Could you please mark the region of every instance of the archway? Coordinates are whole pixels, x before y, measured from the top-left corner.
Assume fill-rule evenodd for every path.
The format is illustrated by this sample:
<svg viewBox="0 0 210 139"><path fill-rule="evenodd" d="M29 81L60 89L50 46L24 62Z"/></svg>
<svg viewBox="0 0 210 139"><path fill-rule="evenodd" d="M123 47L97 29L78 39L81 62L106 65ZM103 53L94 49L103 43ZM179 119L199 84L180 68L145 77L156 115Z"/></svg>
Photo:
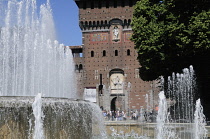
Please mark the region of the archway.
<svg viewBox="0 0 210 139"><path fill-rule="evenodd" d="M111 101L111 110L117 111L118 110L124 110L125 109L124 106L124 102L122 97L118 96L116 97L114 97Z"/></svg>
<svg viewBox="0 0 210 139"><path fill-rule="evenodd" d="M116 111L116 101L117 97L114 97L111 101L111 106L110 104L111 108L111 111Z"/></svg>

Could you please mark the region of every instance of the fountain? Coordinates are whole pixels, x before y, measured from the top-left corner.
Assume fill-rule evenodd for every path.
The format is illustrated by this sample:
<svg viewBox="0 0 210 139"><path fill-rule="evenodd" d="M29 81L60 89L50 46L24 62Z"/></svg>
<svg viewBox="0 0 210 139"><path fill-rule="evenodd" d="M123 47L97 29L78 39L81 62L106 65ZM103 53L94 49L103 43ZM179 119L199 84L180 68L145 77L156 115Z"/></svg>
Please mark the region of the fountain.
<svg viewBox="0 0 210 139"><path fill-rule="evenodd" d="M168 77L167 84L164 83L164 79L162 77L160 81L162 90L159 94L159 99L158 112L155 123L149 123L142 119L145 117L144 112L142 112L142 107L140 110L140 116L139 121L136 121L136 123L132 122L124 127L121 126L116 128L122 129L121 128L129 127L129 131L125 132L121 135L117 130L112 127L111 129L113 133L112 136L117 137L122 135L125 139L128 135L130 137L135 134L134 138L142 138L147 139L145 138L166 139L208 139L208 131L206 125L205 116L203 113L203 108L200 99L196 100L195 96L196 90L195 74L192 65L188 68L183 69L183 73L179 74L173 73L171 77ZM148 104L148 95L147 94L145 98ZM146 111L152 109L147 106ZM135 133L132 132L135 130Z"/></svg>
<svg viewBox="0 0 210 139"><path fill-rule="evenodd" d="M9 0L7 1L0 1L0 85L0 138L7 138L24 139L28 138L32 139L50 139L54 138L65 139L70 137L73 138L91 138L104 136L103 126L99 122L102 118L100 109L94 104L86 101L80 100L83 97L77 95L73 58L70 49L66 48L56 40L55 29L49 0L38 8L36 0Z"/></svg>

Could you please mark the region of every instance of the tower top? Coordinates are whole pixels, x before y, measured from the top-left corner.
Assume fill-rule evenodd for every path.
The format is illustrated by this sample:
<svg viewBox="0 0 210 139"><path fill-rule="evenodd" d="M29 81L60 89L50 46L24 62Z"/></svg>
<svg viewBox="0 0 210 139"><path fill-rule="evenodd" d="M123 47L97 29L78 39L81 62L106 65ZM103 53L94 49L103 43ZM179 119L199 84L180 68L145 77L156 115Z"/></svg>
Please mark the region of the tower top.
<svg viewBox="0 0 210 139"><path fill-rule="evenodd" d="M103 7L109 8L111 7L115 8L120 6L123 7L127 6L131 7L135 4L137 0L112 0L114 1L108 0L74 0L78 7L81 8L85 9L88 8L94 9L95 8L99 8L99 9Z"/></svg>

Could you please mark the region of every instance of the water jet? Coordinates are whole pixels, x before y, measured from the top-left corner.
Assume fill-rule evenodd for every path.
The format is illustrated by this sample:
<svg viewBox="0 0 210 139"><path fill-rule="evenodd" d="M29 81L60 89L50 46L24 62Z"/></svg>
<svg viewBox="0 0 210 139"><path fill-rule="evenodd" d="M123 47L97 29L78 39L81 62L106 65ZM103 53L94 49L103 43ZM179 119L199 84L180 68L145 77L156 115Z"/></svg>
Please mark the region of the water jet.
<svg viewBox="0 0 210 139"><path fill-rule="evenodd" d="M77 94L76 85L76 81L74 73L74 64L72 54L70 50L56 40L56 36L53 18L49 0L48 0L38 8L36 0L10 0L6 1L0 1L1 10L0 17L1 17L0 24L0 97L0 138L31 139L51 139L55 138L59 139L74 138L89 138L100 137L104 135L103 125L98 124L102 117L100 110L96 104L81 100L83 98Z"/></svg>

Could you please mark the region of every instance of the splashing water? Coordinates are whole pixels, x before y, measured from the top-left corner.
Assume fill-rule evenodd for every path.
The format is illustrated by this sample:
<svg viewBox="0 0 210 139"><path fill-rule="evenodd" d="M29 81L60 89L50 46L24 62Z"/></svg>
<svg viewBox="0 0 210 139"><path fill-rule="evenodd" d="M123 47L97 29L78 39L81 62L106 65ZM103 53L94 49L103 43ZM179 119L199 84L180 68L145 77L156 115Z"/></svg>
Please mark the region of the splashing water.
<svg viewBox="0 0 210 139"><path fill-rule="evenodd" d="M173 127L172 127L168 124L170 123L169 119L170 113L168 112L168 108L166 98L164 94L164 91L161 91L159 94L159 106L157 118L157 139L172 139L170 138L176 139L177 137L176 138L176 133L174 132Z"/></svg>
<svg viewBox="0 0 210 139"><path fill-rule="evenodd" d="M35 0L10 0L6 1L0 1L0 9L4 9L0 13L0 78L0 96L36 96L39 92L43 94L44 97L54 97L77 98L76 89L76 82L74 72L73 58L70 49L66 48L56 40L55 30L51 7L50 8L49 0L44 4L38 7Z"/></svg>
<svg viewBox="0 0 210 139"><path fill-rule="evenodd" d="M196 107L194 115L194 123L195 123L194 127L195 139L206 139L207 137L207 129L205 127L206 123L205 119L205 115L203 113L203 108L201 104L200 100L199 98L196 102Z"/></svg>
<svg viewBox="0 0 210 139"><path fill-rule="evenodd" d="M203 139L207 137L207 131L205 127L206 123L205 120L205 116L203 113L203 108L201 105L200 100L199 98L196 102L196 108L194 104L195 100L194 96L196 88L196 86L193 67L191 65L189 69L185 68L182 74L175 74L173 73L171 77L168 77L168 82L166 92L162 91L159 94L159 107L157 119L157 139L171 139L169 138L178 139ZM167 99L165 95L165 94L167 94Z"/></svg>
<svg viewBox="0 0 210 139"><path fill-rule="evenodd" d="M34 130L33 139L44 139L43 126L43 119L44 117L42 109L42 104L41 93L39 93L35 98L35 100L32 105L33 112L35 119L34 123L35 122Z"/></svg>

